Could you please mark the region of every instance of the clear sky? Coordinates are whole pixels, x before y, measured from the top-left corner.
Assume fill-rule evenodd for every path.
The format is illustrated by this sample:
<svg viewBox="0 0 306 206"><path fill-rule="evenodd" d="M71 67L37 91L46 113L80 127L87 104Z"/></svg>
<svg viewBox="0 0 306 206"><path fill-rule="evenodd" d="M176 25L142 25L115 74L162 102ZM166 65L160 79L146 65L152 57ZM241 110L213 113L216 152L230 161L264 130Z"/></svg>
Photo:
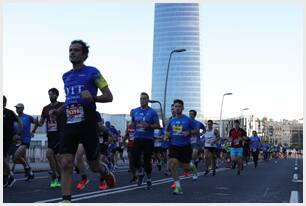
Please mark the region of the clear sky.
<svg viewBox="0 0 306 206"><path fill-rule="evenodd" d="M143 90L151 94L151 84L154 22L154 3L69 3L61 4L43 3L6 3L3 8L3 43L3 92L8 99L7 107L13 109L16 103L21 102L25 104L25 113L32 114L40 114L43 106L49 103L47 92L50 87L57 87L60 91L59 100L64 101L62 74L72 68L68 56L68 47L73 39L82 39L90 45L89 59L84 63L98 68L106 79L114 96L112 103L98 105L98 111L105 113L129 113L130 109L139 106L139 95ZM223 111L223 117L233 117L241 115L241 109L247 107L251 109L244 114L253 114L261 119L264 115L277 120L282 118L291 119L303 117L303 8L301 4L292 3L272 4L251 4L201 3L200 8L201 46L201 63L203 87L203 108L205 117L219 117L222 94L228 92L233 92L232 96L225 96Z"/></svg>

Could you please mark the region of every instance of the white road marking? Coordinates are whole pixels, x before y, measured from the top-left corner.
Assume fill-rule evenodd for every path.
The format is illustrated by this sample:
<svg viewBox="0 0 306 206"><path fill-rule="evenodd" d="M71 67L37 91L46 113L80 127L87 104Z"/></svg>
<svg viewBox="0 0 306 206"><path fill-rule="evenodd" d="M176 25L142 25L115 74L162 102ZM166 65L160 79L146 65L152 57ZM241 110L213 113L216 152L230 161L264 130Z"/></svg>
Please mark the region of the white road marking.
<svg viewBox="0 0 306 206"><path fill-rule="evenodd" d="M268 193L269 187L267 187L264 193L263 197L266 197Z"/></svg>
<svg viewBox="0 0 306 206"><path fill-rule="evenodd" d="M297 180L298 178L298 174L295 173L293 176L293 180Z"/></svg>
<svg viewBox="0 0 306 206"><path fill-rule="evenodd" d="M299 201L299 195L298 191L291 191L290 198L289 202L292 203L298 203Z"/></svg>

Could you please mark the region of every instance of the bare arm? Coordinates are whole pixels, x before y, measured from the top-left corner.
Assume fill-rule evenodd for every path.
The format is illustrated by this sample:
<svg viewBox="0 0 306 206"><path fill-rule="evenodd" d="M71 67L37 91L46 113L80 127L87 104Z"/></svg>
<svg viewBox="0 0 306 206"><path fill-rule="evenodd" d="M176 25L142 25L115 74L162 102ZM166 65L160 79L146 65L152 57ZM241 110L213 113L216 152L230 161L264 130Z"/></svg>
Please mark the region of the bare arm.
<svg viewBox="0 0 306 206"><path fill-rule="evenodd" d="M45 121L45 117L41 116L39 121L38 121L36 125L35 123L34 129L33 127L32 133L35 133L37 128L43 126L43 125Z"/></svg>

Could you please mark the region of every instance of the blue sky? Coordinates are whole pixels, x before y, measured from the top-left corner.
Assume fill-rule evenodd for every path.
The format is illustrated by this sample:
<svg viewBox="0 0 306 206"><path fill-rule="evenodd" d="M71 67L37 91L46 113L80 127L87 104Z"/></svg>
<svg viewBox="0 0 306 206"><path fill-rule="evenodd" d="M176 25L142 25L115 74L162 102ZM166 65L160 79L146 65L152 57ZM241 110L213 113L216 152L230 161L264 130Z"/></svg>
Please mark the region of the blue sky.
<svg viewBox="0 0 306 206"><path fill-rule="evenodd" d="M139 106L139 94L143 91L151 92L151 85L154 20L154 3L87 3L71 4L10 3L3 6L4 33L3 58L3 93L8 97L8 108L12 108L17 103L22 101L25 105L25 112L31 114L40 114L42 107L49 102L47 92L50 87L57 87L60 91L60 100L64 101L62 74L70 69L71 65L68 58L68 48L72 39L84 39L90 46L90 53L86 64L96 66L107 80L114 95L114 102L98 106L98 111L106 113L129 113L130 109ZM261 118L265 115L275 119L287 118L288 119L301 118L303 114L303 58L303 6L295 3L289 4L248 4L204 3L200 5L201 47L201 62L203 89L203 108L205 117L219 117L222 93L233 92L233 96L227 96L224 102L223 117L231 117L240 116L242 108L249 107L245 114L253 114Z"/></svg>

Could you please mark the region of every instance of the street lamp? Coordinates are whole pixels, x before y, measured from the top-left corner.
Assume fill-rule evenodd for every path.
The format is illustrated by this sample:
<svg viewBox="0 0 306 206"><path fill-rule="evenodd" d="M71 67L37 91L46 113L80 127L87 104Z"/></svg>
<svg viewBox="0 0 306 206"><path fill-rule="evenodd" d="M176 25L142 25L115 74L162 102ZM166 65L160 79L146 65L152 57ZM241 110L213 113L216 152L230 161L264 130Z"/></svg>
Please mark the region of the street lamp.
<svg viewBox="0 0 306 206"><path fill-rule="evenodd" d="M163 126L164 129L165 126L164 117L162 107L161 102L156 100L149 100L150 103L158 103L160 107L161 114Z"/></svg>
<svg viewBox="0 0 306 206"><path fill-rule="evenodd" d="M248 110L249 110L249 108L245 108L241 110L241 116L243 116L243 111Z"/></svg>
<svg viewBox="0 0 306 206"><path fill-rule="evenodd" d="M166 105L166 98L167 88L168 76L170 65L170 63L171 57L173 53L185 52L187 50L185 49L174 49L176 50L172 50L169 57L167 69L166 76L164 91L164 97L163 102L164 112L163 116L165 117Z"/></svg>
<svg viewBox="0 0 306 206"><path fill-rule="evenodd" d="M232 95L232 93L225 93L224 95L223 93L221 106L220 117L220 136L223 137L223 136L222 132L223 134L222 128L223 130L222 125L223 127L222 120L222 110L223 106L224 96L228 95Z"/></svg>
<svg viewBox="0 0 306 206"><path fill-rule="evenodd" d="M241 110L241 117L243 121L243 126L246 131L247 129L247 121L244 121L243 112L243 111L248 110L249 110L249 108L245 108ZM247 132L248 134L248 131Z"/></svg>

